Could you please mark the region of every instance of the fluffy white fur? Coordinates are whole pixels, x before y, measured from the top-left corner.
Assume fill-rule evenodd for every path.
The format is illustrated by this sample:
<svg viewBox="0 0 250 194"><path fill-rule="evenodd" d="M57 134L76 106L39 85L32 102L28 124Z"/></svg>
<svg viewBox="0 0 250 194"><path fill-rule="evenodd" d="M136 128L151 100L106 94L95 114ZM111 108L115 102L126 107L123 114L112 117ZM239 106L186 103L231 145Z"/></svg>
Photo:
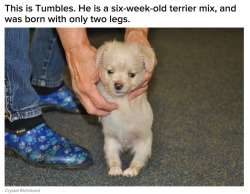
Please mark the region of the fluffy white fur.
<svg viewBox="0 0 250 194"><path fill-rule="evenodd" d="M100 120L103 126L103 131L105 139L104 149L107 163L110 168L109 175L137 176L140 170L146 163L151 154L152 138L152 133L151 129L153 120L153 115L151 107L147 100L146 92L130 101L128 99L128 93L134 90L142 81L145 70L152 72L154 65L155 55L152 49L138 44L128 44L115 41L111 42L108 42L99 48L97 52L96 63L101 72L101 81L97 84L100 92L105 97L107 101L118 103L119 108L113 111L105 117L101 117ZM134 156L129 168L122 172L122 164L120 158L120 152L131 148L131 152Z"/></svg>

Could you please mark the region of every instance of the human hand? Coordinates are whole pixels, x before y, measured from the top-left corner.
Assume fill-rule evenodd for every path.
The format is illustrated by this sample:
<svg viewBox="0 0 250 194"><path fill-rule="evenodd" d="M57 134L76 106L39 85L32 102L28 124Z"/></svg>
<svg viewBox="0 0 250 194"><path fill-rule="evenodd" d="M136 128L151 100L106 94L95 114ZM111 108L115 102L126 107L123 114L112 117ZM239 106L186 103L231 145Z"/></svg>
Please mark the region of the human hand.
<svg viewBox="0 0 250 194"><path fill-rule="evenodd" d="M148 30L149 29L135 28L128 28L125 33L124 42L129 43L133 43L135 42L144 45L148 47L151 47L149 42L147 38ZM150 72L146 71L145 72L142 82L136 89L129 93L128 98L130 100L131 100L142 94L142 93L148 89L148 84L153 74L153 71ZM154 68L157 64L157 60L155 57L155 61Z"/></svg>
<svg viewBox="0 0 250 194"><path fill-rule="evenodd" d="M75 48L67 53L67 58L72 79L72 86L74 91L89 114L93 114L99 116L104 116L113 110L118 108L116 104L107 102L104 98L99 92L97 88L96 84L99 80L99 75L95 65L95 59L96 49L90 45L83 45L80 47Z"/></svg>
<svg viewBox="0 0 250 194"><path fill-rule="evenodd" d="M99 92L97 88L96 84L99 80L99 76L98 71L96 67L95 62L96 49L91 45L86 37L86 30L80 29L68 29L57 29L63 45L65 52L71 75L72 81L72 86L74 91L85 108L89 114L100 116L104 116L108 114L113 110L117 109L119 105L106 101L104 98Z"/></svg>

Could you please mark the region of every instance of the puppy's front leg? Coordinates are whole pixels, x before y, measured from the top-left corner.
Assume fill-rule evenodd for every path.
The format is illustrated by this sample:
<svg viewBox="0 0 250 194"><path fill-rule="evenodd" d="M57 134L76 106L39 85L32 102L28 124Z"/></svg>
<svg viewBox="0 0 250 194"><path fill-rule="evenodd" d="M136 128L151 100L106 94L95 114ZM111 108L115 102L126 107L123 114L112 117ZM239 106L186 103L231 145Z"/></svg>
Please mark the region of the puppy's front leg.
<svg viewBox="0 0 250 194"><path fill-rule="evenodd" d="M109 175L114 176L120 175L122 174L122 170L121 167L122 165L121 162L119 154L120 156L121 145L116 138L108 136L105 136L105 140L104 149L107 162L108 165L110 169L109 171Z"/></svg>
<svg viewBox="0 0 250 194"><path fill-rule="evenodd" d="M135 154L133 159L131 163L129 168L124 171L122 175L125 176L130 177L137 176L141 168L144 167L147 161L151 154L151 152L152 138L149 138L145 141L141 141L143 140L138 141L134 146L133 150Z"/></svg>

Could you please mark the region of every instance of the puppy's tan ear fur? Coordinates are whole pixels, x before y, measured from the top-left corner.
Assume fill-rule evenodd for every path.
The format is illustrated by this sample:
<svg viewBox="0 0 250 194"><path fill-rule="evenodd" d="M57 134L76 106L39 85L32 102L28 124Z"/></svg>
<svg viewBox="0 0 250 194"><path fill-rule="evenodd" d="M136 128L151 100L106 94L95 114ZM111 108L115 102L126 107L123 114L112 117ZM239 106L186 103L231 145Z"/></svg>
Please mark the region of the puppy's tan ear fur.
<svg viewBox="0 0 250 194"><path fill-rule="evenodd" d="M146 70L150 73L154 68L155 58L155 54L152 48L147 47L142 45L140 45L140 52L143 57L143 58L145 65Z"/></svg>
<svg viewBox="0 0 250 194"><path fill-rule="evenodd" d="M96 55L96 66L97 68L101 66L99 65L101 65L104 52L107 51L108 48L111 43L112 42L106 42L106 43L102 45L102 46L98 48Z"/></svg>

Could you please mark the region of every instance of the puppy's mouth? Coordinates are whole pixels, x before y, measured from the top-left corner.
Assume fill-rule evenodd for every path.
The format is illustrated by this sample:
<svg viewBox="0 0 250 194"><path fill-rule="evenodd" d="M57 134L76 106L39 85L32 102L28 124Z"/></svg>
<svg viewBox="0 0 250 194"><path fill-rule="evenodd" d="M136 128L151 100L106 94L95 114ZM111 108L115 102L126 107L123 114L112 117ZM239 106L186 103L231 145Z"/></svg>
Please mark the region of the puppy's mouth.
<svg viewBox="0 0 250 194"><path fill-rule="evenodd" d="M123 91L116 90L113 92L115 96L122 96L126 93Z"/></svg>
<svg viewBox="0 0 250 194"><path fill-rule="evenodd" d="M106 90L109 95L116 96L122 96L126 93L123 91L114 89L110 89L109 85L107 84L106 83L105 88Z"/></svg>

